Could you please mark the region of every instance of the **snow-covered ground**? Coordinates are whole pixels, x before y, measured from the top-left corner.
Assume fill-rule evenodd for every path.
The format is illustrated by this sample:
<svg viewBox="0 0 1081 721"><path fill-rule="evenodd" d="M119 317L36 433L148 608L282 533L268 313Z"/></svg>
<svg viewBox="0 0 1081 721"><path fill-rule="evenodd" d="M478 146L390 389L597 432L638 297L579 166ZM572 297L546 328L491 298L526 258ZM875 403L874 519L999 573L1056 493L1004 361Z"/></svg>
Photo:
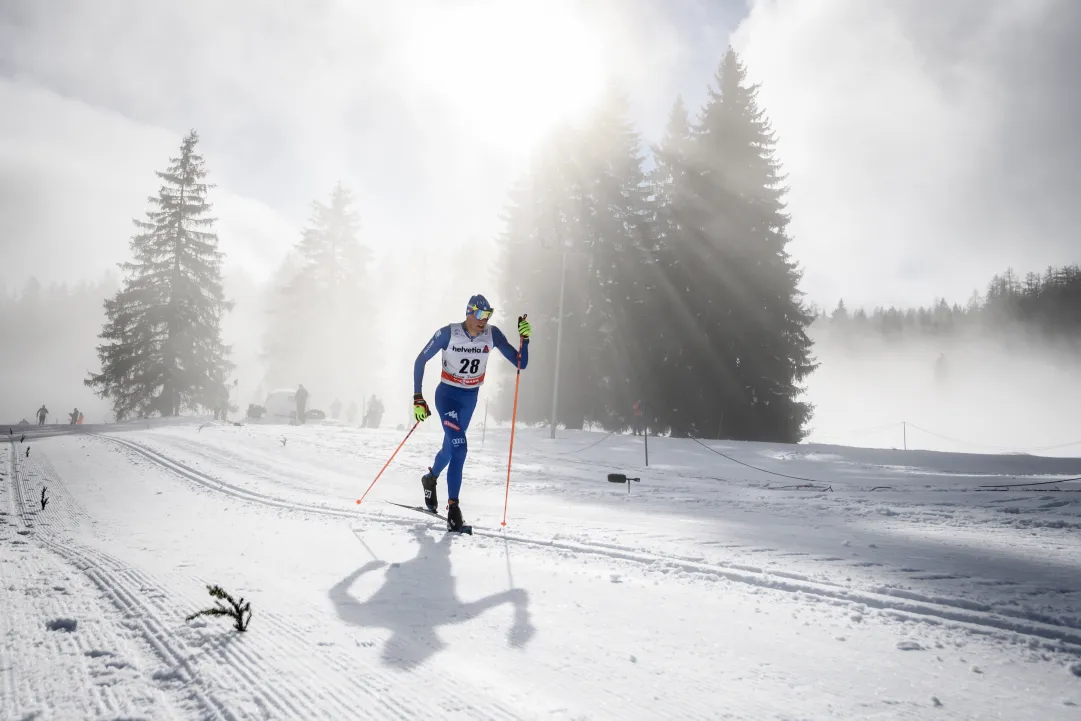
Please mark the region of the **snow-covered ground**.
<svg viewBox="0 0 1081 721"><path fill-rule="evenodd" d="M596 434L520 430L516 437L506 529L501 529L507 468L508 431L473 432L461 504L474 536L447 535L435 521L384 502L419 503L420 477L441 440L433 423L412 436L361 506L355 503L405 434L321 424L302 427L184 423L114 430L89 427L74 433L5 441L0 452L0 718L7 719L732 719L1003 719L1025 721L1081 718L1081 498L1081 483L981 491L978 486L1081 476L1081 459L1003 456L650 439L648 468L639 437ZM208 583L251 601L253 616L247 633L236 633L225 618L184 618L212 604ZM642 478L630 486L606 482L609 471Z"/></svg>

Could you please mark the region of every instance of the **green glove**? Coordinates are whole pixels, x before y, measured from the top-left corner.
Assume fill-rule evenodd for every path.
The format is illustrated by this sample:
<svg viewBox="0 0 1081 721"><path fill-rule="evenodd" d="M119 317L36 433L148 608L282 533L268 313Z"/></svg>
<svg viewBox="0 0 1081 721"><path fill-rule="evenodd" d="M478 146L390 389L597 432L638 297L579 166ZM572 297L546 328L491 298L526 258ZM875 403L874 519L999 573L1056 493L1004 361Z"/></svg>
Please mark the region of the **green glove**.
<svg viewBox="0 0 1081 721"><path fill-rule="evenodd" d="M531 332L531 325L526 319L527 315L521 315L518 320L518 330L520 337L524 340L529 340Z"/></svg>
<svg viewBox="0 0 1081 721"><path fill-rule="evenodd" d="M414 415L417 422L421 422L431 415L430 410L426 402L420 393L416 393L414 396Z"/></svg>

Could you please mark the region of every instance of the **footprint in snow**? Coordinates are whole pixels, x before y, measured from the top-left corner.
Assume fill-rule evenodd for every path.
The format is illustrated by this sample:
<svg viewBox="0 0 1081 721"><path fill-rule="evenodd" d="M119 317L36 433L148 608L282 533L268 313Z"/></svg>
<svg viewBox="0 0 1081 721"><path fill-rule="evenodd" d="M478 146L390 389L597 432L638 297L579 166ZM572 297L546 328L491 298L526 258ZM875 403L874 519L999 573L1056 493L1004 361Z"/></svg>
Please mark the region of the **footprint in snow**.
<svg viewBox="0 0 1081 721"><path fill-rule="evenodd" d="M907 651L914 650L923 650L922 645L917 642L913 641L901 641L897 643L897 649Z"/></svg>

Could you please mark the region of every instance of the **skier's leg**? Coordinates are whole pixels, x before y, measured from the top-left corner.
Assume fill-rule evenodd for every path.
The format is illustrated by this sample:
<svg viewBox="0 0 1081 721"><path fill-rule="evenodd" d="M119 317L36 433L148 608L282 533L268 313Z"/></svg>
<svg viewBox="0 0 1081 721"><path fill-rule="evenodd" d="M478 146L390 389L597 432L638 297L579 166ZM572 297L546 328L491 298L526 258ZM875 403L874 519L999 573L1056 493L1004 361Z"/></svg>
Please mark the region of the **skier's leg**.
<svg viewBox="0 0 1081 721"><path fill-rule="evenodd" d="M443 445L436 455L431 468L432 475L436 477L440 476L451 460L452 447L450 433L452 429L443 424L444 435ZM449 386L441 382L437 387L434 400L441 424L447 419L447 414L451 412L457 413L457 405L450 396Z"/></svg>
<svg viewBox="0 0 1081 721"><path fill-rule="evenodd" d="M454 427L449 427L444 421L444 428L451 443L451 454L447 479L448 487L448 499L457 501L462 483L462 474L468 450L466 434L477 402L478 394L474 391L457 392L457 417Z"/></svg>

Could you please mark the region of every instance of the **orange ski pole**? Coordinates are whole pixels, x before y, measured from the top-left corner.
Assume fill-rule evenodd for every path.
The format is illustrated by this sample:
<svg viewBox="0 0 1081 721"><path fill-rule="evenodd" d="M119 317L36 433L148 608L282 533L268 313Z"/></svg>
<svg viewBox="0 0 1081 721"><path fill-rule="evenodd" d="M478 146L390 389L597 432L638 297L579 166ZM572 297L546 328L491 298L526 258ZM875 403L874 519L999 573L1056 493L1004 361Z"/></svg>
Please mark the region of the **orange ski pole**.
<svg viewBox="0 0 1081 721"><path fill-rule="evenodd" d="M372 482L360 499L357 499L356 504L361 504L364 499L383 473L393 460L397 453L408 439L421 421L417 421L404 438L391 456Z"/></svg>
<svg viewBox="0 0 1081 721"><path fill-rule="evenodd" d="M506 484L504 514L501 523L502 528L506 526L507 505L509 500L509 489L516 422L516 415L518 396L521 366L521 352L524 345L524 338L520 343L516 377L513 407L512 414L512 425L510 439L510 445L508 457L507 478ZM527 318L525 314L521 318Z"/></svg>

